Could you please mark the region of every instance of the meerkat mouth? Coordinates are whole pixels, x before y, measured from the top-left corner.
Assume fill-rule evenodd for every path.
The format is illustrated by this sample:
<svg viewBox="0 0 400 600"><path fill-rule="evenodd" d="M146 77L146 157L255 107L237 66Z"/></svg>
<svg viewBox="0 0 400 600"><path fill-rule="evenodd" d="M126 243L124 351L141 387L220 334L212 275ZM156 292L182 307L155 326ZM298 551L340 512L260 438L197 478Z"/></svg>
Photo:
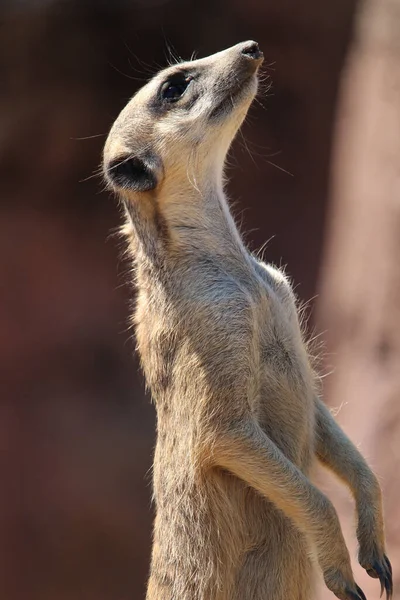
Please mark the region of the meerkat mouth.
<svg viewBox="0 0 400 600"><path fill-rule="evenodd" d="M237 105L236 102L244 94L250 83L257 79L257 75L253 73L249 76L243 81L238 83L227 92L226 96L214 107L209 116L210 120L216 120L223 115L235 109Z"/></svg>

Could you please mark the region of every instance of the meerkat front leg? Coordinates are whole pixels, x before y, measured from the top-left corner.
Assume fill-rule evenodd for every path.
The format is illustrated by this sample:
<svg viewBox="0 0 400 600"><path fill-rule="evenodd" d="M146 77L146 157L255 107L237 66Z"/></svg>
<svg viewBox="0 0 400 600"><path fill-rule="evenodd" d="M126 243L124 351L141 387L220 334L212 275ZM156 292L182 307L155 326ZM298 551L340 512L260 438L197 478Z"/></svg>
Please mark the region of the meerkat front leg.
<svg viewBox="0 0 400 600"><path fill-rule="evenodd" d="M376 477L367 464L364 458L338 425L326 406L322 401L316 400L316 425L317 429L316 454L321 463L337 475L349 488L355 500L358 518L357 537L359 544L359 562L371 577L380 579L382 591L386 590L388 600L392 595L393 591L391 563L385 553L384 531L381 489Z"/></svg>
<svg viewBox="0 0 400 600"><path fill-rule="evenodd" d="M327 587L341 600L365 600L365 596L354 580L351 567L349 554L343 537L336 511L331 503L279 449L267 436L257 423L249 418L246 422L235 427L233 425L224 432L219 432L214 450L214 465L225 469L246 482L271 501L310 539L316 551Z"/></svg>

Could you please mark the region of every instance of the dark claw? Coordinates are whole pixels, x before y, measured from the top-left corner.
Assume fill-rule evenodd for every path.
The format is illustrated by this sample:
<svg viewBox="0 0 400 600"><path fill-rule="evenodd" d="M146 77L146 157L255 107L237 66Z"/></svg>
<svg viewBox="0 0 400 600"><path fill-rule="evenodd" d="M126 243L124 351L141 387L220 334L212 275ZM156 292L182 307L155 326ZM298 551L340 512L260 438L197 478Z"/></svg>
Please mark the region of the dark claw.
<svg viewBox="0 0 400 600"><path fill-rule="evenodd" d="M392 598L393 592L392 574L389 574L389 575L385 577L385 582L386 596L387 600L389 600Z"/></svg>
<svg viewBox="0 0 400 600"><path fill-rule="evenodd" d="M387 556L385 554L384 556L384 560L388 570L389 570L391 577L392 575L392 567L390 562Z"/></svg>
<svg viewBox="0 0 400 600"><path fill-rule="evenodd" d="M346 595L346 598L349 598L349 600L367 600L365 595L361 588L356 584L356 592L348 587L345 591Z"/></svg>
<svg viewBox="0 0 400 600"><path fill-rule="evenodd" d="M392 567L390 561L386 555L384 555L384 560L386 567L388 573L385 579L385 584L387 599L388 600L392 597L393 593Z"/></svg>
<svg viewBox="0 0 400 600"><path fill-rule="evenodd" d="M361 588L356 584L356 588L359 596L361 599L362 600L367 600L365 595Z"/></svg>
<svg viewBox="0 0 400 600"><path fill-rule="evenodd" d="M374 578L378 578L380 582L381 586L381 598L385 590L386 592L386 599L389 600L392 596L393 592L392 573L392 568L389 559L384 555L384 563L382 567L376 560L372 565L371 568L367 569L368 575Z"/></svg>
<svg viewBox="0 0 400 600"><path fill-rule="evenodd" d="M367 569L368 576L369 574L371 577L379 579L381 586L381 590L380 597L382 597L385 587L384 583L385 579L385 575L383 570L380 565L377 561L373 561L371 569Z"/></svg>

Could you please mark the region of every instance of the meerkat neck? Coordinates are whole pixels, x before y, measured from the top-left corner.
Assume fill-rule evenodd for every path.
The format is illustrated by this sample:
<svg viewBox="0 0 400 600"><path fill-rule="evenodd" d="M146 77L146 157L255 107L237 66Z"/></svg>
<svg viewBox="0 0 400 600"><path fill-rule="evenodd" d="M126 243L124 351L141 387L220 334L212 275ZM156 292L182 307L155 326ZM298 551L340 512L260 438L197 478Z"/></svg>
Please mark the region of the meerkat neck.
<svg viewBox="0 0 400 600"><path fill-rule="evenodd" d="M240 235L229 208L222 186L218 187L210 187L200 190L194 190L175 206L172 202L166 211L168 223L174 236L183 252L186 245L190 251L195 244L205 252L209 251L214 254L225 253L235 247L240 252L244 251L243 243Z"/></svg>
<svg viewBox="0 0 400 600"><path fill-rule="evenodd" d="M187 261L203 255L222 256L227 263L231 260L249 261L248 255L230 211L221 180L212 186L209 182L197 187L190 182L184 185L166 185L156 194L142 203L138 202L129 210L136 239L135 256L137 260L146 259L165 268L172 257L175 265L177 258Z"/></svg>

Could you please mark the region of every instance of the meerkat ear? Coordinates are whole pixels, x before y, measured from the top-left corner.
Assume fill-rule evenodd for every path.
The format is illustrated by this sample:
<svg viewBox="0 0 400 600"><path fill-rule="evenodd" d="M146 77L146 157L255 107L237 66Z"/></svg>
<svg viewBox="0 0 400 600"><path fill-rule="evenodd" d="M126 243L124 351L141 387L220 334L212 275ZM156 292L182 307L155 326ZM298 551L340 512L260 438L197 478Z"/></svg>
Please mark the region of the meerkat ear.
<svg viewBox="0 0 400 600"><path fill-rule="evenodd" d="M129 154L112 160L107 166L106 173L106 177L110 182L114 186L138 192L145 192L155 189L159 181L161 168L158 160L152 155L148 154L141 156L136 156Z"/></svg>

